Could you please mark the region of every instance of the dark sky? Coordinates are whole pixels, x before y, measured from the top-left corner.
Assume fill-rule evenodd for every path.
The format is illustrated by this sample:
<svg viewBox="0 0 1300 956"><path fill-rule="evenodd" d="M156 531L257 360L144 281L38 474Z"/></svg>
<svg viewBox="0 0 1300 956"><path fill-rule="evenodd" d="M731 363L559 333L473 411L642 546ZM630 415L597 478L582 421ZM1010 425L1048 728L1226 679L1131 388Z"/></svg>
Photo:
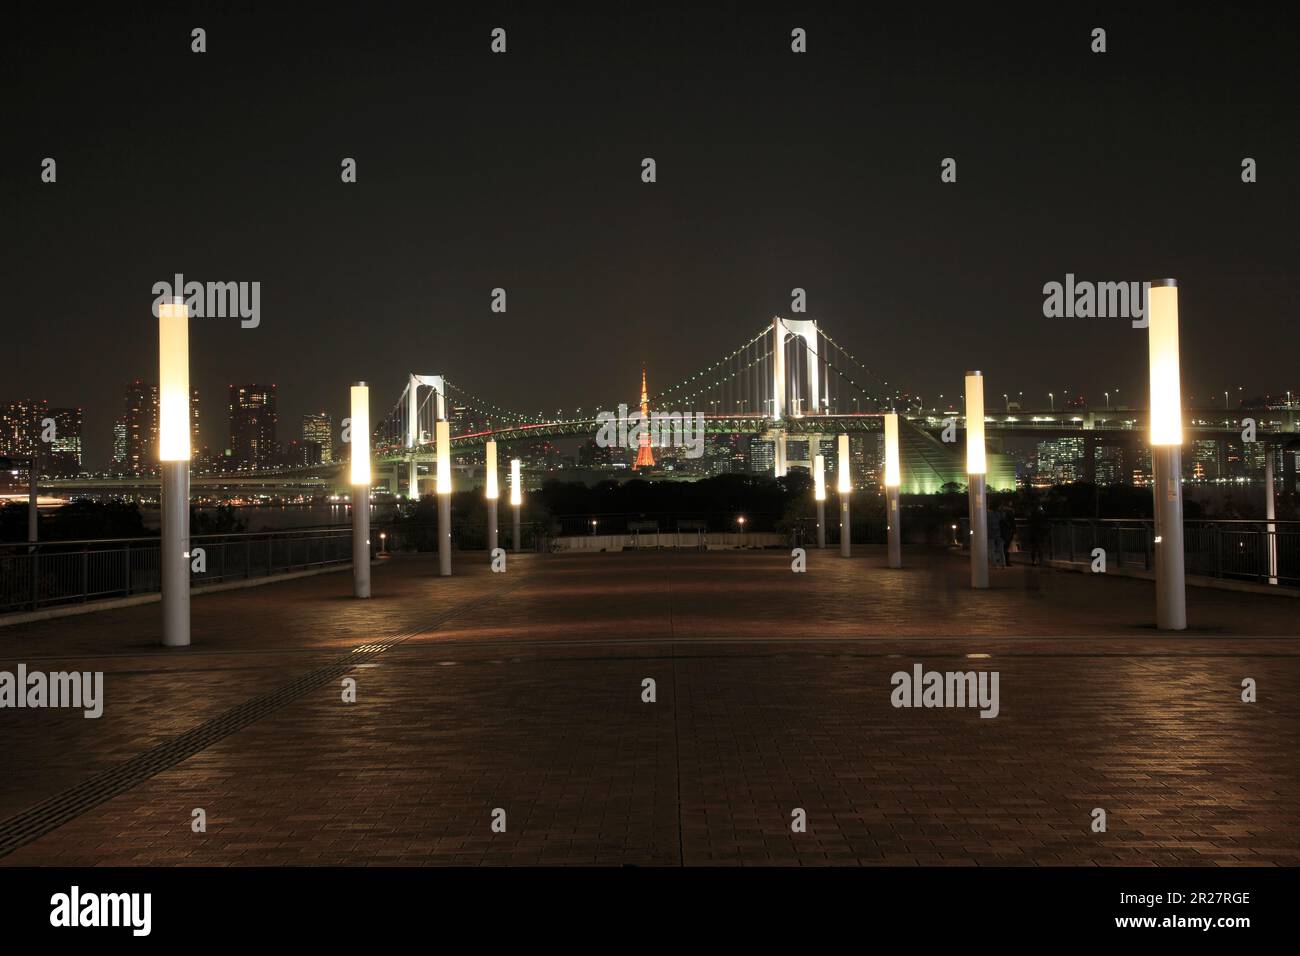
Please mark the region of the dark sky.
<svg viewBox="0 0 1300 956"><path fill-rule="evenodd" d="M106 465L127 379L157 377L151 284L171 277L262 282L261 328L213 318L192 324L192 377L205 404L204 443L225 446L225 385L253 381L279 384L282 438L295 437L300 413L322 407L342 417L351 380L375 384L374 417L385 412L409 371L441 373L506 407L609 407L633 394L643 359L656 390L708 364L788 308L791 287L808 289L810 315L891 382L928 396L959 391L965 368L983 368L990 393L1085 390L1098 402L1108 386L1135 400L1145 393L1146 337L1119 319L1044 319L1041 286L1068 273L1100 281L1180 278L1185 392L1300 390L1300 286L1296 281L1300 86L1293 26L1270 9L1148 4L1140 15L1111 4L935 7L886 12L870 4L476 4L462 12L432 4L299 5L296 13L266 14L259 4L130 4L74 13L25 3L9 14L4 37L4 326L0 400L28 396L84 406L88 465ZM490 54L489 31L506 27L510 52ZM359 184L340 183L342 157L358 159ZM1092 27L1107 28L1109 53L1089 53ZM508 289L508 314L488 311L492 287ZM809 53L790 53L790 29L808 29ZM191 27L207 29L208 53L189 53ZM958 159L958 183L940 183L940 159ZM1240 161L1258 160L1259 183L1241 184ZM658 183L639 181L643 156L658 160ZM39 182L44 156L58 160L58 183Z"/></svg>

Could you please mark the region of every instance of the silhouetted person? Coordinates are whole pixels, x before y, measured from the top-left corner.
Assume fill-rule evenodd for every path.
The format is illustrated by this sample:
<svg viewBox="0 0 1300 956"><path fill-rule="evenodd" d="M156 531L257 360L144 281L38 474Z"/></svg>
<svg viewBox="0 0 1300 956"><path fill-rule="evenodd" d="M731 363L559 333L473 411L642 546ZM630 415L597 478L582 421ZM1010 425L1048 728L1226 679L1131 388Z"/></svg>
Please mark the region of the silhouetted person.
<svg viewBox="0 0 1300 956"><path fill-rule="evenodd" d="M991 567L1004 567L1005 556L1003 549L1001 534L1001 523L999 515L990 506L987 510L986 518L989 556Z"/></svg>
<svg viewBox="0 0 1300 956"><path fill-rule="evenodd" d="M1037 567L1042 561L1042 550L1048 530L1046 515L1041 506L1036 506L1031 513L1030 522L1031 564Z"/></svg>
<svg viewBox="0 0 1300 956"><path fill-rule="evenodd" d="M1010 506L1004 506L1001 512L1001 524L1000 528L1002 543L1004 550L1004 566L1009 567L1012 543L1017 529L1014 511Z"/></svg>

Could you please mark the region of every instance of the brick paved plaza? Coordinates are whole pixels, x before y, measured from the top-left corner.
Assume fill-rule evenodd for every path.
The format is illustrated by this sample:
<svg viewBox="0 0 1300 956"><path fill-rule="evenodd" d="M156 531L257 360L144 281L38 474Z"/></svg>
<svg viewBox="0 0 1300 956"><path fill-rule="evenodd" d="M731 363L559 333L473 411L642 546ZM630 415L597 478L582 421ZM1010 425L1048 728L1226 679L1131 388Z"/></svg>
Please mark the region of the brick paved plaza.
<svg viewBox="0 0 1300 956"><path fill-rule="evenodd" d="M458 554L454 578L436 578L436 557L397 556L374 568L374 598L352 601L347 571L193 599L193 647L161 649L157 604L0 629L0 670L104 670L106 706L98 721L69 710L6 710L0 720L0 847L9 840L5 864L584 864L619 865L1094 864L1293 865L1300 862L1299 602L1288 598L1189 588L1189 631L1178 637L1154 631L1151 582L1022 568L994 573L991 592L969 591L964 561L942 553L906 555L907 569L891 573L877 550L849 559L812 551L808 574L794 575L783 552L654 552L513 558L507 575L490 574L483 555ZM974 709L894 709L889 676L920 661L927 669L999 671L1000 715L982 720ZM1258 681L1258 703L1240 701L1242 678ZM1090 832L1094 807L1108 811L1107 833ZM356 678L358 702L341 701L342 678ZM793 808L807 811L807 833L790 832ZM191 810L206 810L207 833L191 832ZM506 833L490 831L493 808L507 811ZM645 677L657 681L657 702L640 699Z"/></svg>

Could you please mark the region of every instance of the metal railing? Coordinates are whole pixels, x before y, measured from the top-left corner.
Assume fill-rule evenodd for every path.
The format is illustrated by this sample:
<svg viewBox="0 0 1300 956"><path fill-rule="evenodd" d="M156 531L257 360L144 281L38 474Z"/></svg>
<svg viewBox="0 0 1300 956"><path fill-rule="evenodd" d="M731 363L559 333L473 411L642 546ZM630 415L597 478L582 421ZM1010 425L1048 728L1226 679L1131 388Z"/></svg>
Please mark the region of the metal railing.
<svg viewBox="0 0 1300 956"><path fill-rule="evenodd" d="M1249 519L1185 520L1184 525L1184 546L1186 574L1270 584L1274 578L1279 586L1300 587L1300 521L1268 521ZM1096 547L1104 549L1108 568L1133 567L1151 571L1154 567L1154 531L1151 519L1078 519L1050 521L1041 542L1045 559L1089 562ZM1032 530L1022 522L1017 528L1018 558L1025 561L1032 555Z"/></svg>
<svg viewBox="0 0 1300 956"><path fill-rule="evenodd" d="M0 544L0 613L37 609L101 599L151 593L160 590L159 540L155 538L117 538ZM351 527L332 527L255 533L194 535L191 539L192 563L197 559L203 570L191 570L191 584L196 587L229 581L261 577L351 562Z"/></svg>

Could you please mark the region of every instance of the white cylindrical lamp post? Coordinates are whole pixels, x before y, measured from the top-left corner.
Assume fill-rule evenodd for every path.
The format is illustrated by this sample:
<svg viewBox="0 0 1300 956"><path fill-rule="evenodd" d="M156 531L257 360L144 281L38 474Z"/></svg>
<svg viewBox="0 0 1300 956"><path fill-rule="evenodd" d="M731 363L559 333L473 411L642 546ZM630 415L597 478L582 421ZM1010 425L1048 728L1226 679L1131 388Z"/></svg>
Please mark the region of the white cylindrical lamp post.
<svg viewBox="0 0 1300 956"><path fill-rule="evenodd" d="M436 486L435 490L438 503L438 536L439 570L440 576L450 576L452 572L451 567L451 503L452 485L450 455L450 422L445 419L439 419L436 423Z"/></svg>
<svg viewBox="0 0 1300 956"><path fill-rule="evenodd" d="M521 483L521 460L515 457L511 462L511 472L510 501L512 508L513 538L513 550L517 553L522 550L521 521L522 492Z"/></svg>
<svg viewBox="0 0 1300 956"><path fill-rule="evenodd" d="M826 546L825 509L826 493L825 470L825 457L821 454L817 454L814 459L814 495L816 503L817 523L817 547L824 550Z"/></svg>
<svg viewBox="0 0 1300 956"><path fill-rule="evenodd" d="M497 445L495 440L488 440L485 447L485 494L487 513L487 548L489 559L498 545L498 506L499 490L497 456Z"/></svg>
<svg viewBox="0 0 1300 956"><path fill-rule="evenodd" d="M370 493L372 481L370 454L369 389L365 382L355 382L350 389L350 474L352 517L352 539L354 598L369 598L371 594L370 561Z"/></svg>
<svg viewBox="0 0 1300 956"><path fill-rule="evenodd" d="M970 537L971 587L978 589L988 589L989 582L986 477L987 467L984 420L984 392L982 371L968 371L965 376L965 407L967 448L968 502Z"/></svg>
<svg viewBox="0 0 1300 956"><path fill-rule="evenodd" d="M1177 282L1173 279L1162 279L1150 282L1148 301L1148 335L1150 382L1150 416L1154 506L1154 541L1157 601L1157 628L1164 630L1186 630L1185 565L1183 542L1183 511L1181 481L1181 449L1182 439L1178 296Z"/></svg>
<svg viewBox="0 0 1300 956"><path fill-rule="evenodd" d="M888 560L890 568L901 568L901 513L899 508L901 475L898 440L898 414L889 412L884 418L885 457L884 483L886 498L888 546Z"/></svg>
<svg viewBox="0 0 1300 956"><path fill-rule="evenodd" d="M186 646L190 645L190 483L191 433L188 343L188 310L182 298L159 304L159 455L161 474L161 501L160 568L163 635L162 642L165 646Z"/></svg>
<svg viewBox="0 0 1300 956"><path fill-rule="evenodd" d="M850 502L852 485L849 456L849 437L847 433L841 433L837 440L837 454L838 476L837 490L840 502L840 555L848 558L851 554L851 521Z"/></svg>

